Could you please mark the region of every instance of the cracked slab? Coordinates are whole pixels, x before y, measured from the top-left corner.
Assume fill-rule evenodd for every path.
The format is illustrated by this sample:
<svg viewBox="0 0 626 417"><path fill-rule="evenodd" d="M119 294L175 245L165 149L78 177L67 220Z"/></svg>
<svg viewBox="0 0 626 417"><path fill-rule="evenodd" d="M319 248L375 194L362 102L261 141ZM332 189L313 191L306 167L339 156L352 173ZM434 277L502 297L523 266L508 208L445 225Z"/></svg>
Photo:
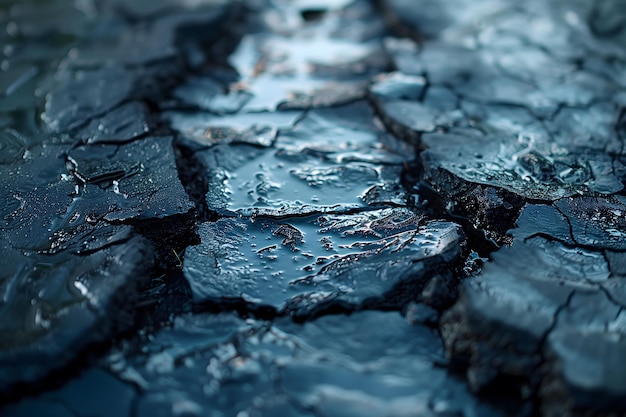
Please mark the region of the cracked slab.
<svg viewBox="0 0 626 417"><path fill-rule="evenodd" d="M370 306L402 306L412 300L419 298L421 289L435 274L454 270L464 258L465 244L462 232L456 224L434 221L426 222L416 214L406 209L385 209L349 215L326 215L318 217L288 219L281 221L259 218L253 222L242 219L223 219L201 226L198 232L202 241L201 245L188 248L185 254L184 273L189 282L196 302L240 302L268 306L285 313L304 317L334 306L350 309L358 309Z"/></svg>
<svg viewBox="0 0 626 417"><path fill-rule="evenodd" d="M51 255L25 254L11 249L3 238L2 250L5 256L14 258L3 270L1 279L2 299L0 310L7 319L3 321L1 328L0 362L2 366L0 385L5 392L21 384L33 384L50 373L67 365L87 347L107 340L112 332L129 327L133 311L129 307L131 300L137 296L142 281L136 277L145 276L150 265L151 245L143 238L135 237L122 244L116 244L89 255L79 256L67 252Z"/></svg>
<svg viewBox="0 0 626 417"><path fill-rule="evenodd" d="M206 199L208 208L222 215L267 216L280 217L351 211L374 206L406 204L406 195L399 181L402 163L413 158L398 153L390 138L372 122L372 111L361 102L329 110L323 109L310 111L292 128L279 131L272 147L262 147L235 143L227 137L216 139L220 144L196 151L194 157L200 160L206 168L209 187ZM253 119L245 115L225 118L220 123L247 123L247 129L258 128ZM383 139L392 146L381 145L379 137ZM207 143L207 139L197 139L194 143ZM266 136L262 133L254 137L258 139ZM285 118L280 112L277 120Z"/></svg>
<svg viewBox="0 0 626 417"><path fill-rule="evenodd" d="M614 373L603 370L610 361L610 356L600 354L599 349L606 349L606 355L619 351L623 332L621 313L623 307L616 300L622 300L623 287L613 280L609 262L600 247L579 248L566 241L562 242L549 235L549 228L543 228L544 235L533 234L533 220L538 208L530 206L520 215L520 229L512 231L516 239L510 248L499 249L479 276L463 285L459 302L442 317L441 329L448 355L467 370L468 381L476 391L495 390L507 383L510 391L525 399L537 394L542 401L544 415L556 415L566 409L574 415L622 409L621 396L610 394L623 386L623 373L618 370ZM597 396L599 392L605 393L600 401Z"/></svg>
<svg viewBox="0 0 626 417"><path fill-rule="evenodd" d="M95 221L102 220L113 223L127 222L131 220L160 219L171 216L188 215L194 207L178 178L172 137L150 137L122 145L96 144L81 145L69 151L66 164L69 172L79 185L78 199L84 198L88 207L88 215Z"/></svg>
<svg viewBox="0 0 626 417"><path fill-rule="evenodd" d="M243 320L230 314L210 315L206 314L184 315L176 318L172 325L159 331L145 346L142 353L116 352L108 357L106 366L120 379L139 388L134 400L136 416L152 415L165 416L202 413L204 409L230 415L246 412L250 415L262 415L317 416L339 413L360 414L365 411L373 416L413 415L417 409L421 415L500 416L499 412L471 396L464 384L435 364L444 362L440 341L433 330L423 326L409 324L396 312L366 311L347 316L329 316L300 326L287 319L272 323L249 319ZM68 394L84 389L100 379L109 386L111 377L96 368L79 377L65 388L13 407L14 416L22 416L27 411L58 398L69 408L78 409L84 398ZM241 383L247 386L247 395L241 396L237 388ZM103 395L96 389L95 401L102 401ZM113 380L117 390L123 387L119 380ZM103 415L112 415L107 407L102 409ZM116 406L121 410L127 402L122 401ZM176 343L182 339L187 340L183 346ZM121 399L128 399L127 388Z"/></svg>
<svg viewBox="0 0 626 417"><path fill-rule="evenodd" d="M189 239L195 219L195 207L179 181L173 137L145 136L154 121L143 99L157 99L162 90L145 88L173 69L171 62L162 62L146 70L129 69L118 62L104 60L80 67L77 48L69 51L64 42L47 53L48 64L59 64L54 70L48 69L42 78L37 71L25 74L23 80L3 87L3 95L21 94L14 107L2 110L9 121L2 125L0 171L5 180L2 186L2 236L0 248L6 266L0 275L0 308L7 319L3 322L0 348L2 399L37 388L42 390L47 383L83 361L87 350L104 344L133 326L137 301L155 266L164 266ZM76 25L67 25L61 17L67 10L55 1L50 10L35 9L28 3L0 13L15 30L9 37L38 38L50 30L53 41L60 34L82 37L86 16L76 18ZM164 37L175 43L182 38L177 29L188 26L190 18L175 13L162 28ZM35 121L35 110L22 111L22 92L25 98L34 87L39 89L30 98L33 108L46 101L41 125ZM16 65L29 54L38 54L27 48L14 55L9 44L2 52L12 56L9 66ZM36 25L40 17L35 11L48 14L52 27ZM86 36L75 43L81 48L95 39ZM101 24L110 24L112 17L103 13ZM107 34L114 38L118 36L122 24ZM90 13L72 6L73 12ZM53 74L57 78L52 87L50 80ZM217 20L216 9L210 15ZM131 97L142 99L137 101L127 101Z"/></svg>
<svg viewBox="0 0 626 417"><path fill-rule="evenodd" d="M570 7L559 1L536 2L517 8L511 2L498 0L481 3L480 7L456 0L445 2L427 2L417 10L405 1L380 2L393 27L407 31L421 43L420 47L389 40L385 44L399 71L373 84L370 90L370 97L388 128L402 138L426 150L420 154L426 180L448 200L454 202L453 212L468 217L498 243L508 242L500 230L493 230L485 218L494 218L484 210L466 209L471 196L456 191L461 187L471 194L477 185L505 191L505 205L518 205L511 194L527 200L552 201L575 196L605 196L621 192L625 184L622 169L623 138L616 127L621 113L620 98L624 88L620 80L606 75L614 60L622 65L626 62L623 49L616 47L624 35L619 29L605 37L593 29L592 16L600 10L612 9L619 16L623 7L609 2L600 6L588 1L580 1ZM411 84L402 90L417 92L403 97L388 90L394 83Z"/></svg>
<svg viewBox="0 0 626 417"><path fill-rule="evenodd" d="M623 335L626 303L624 229L626 64L624 6L615 0L533 1L520 5L509 0L424 2L347 0L147 2L143 0L83 2L55 0L42 5L27 1L0 5L0 79L0 256L0 310L7 319L0 328L0 401L24 399L1 410L0 415L56 414L65 415L333 415L620 415L624 413ZM470 389L495 396L476 396L453 374L465 369ZM441 330L449 363L443 356L437 329Z"/></svg>

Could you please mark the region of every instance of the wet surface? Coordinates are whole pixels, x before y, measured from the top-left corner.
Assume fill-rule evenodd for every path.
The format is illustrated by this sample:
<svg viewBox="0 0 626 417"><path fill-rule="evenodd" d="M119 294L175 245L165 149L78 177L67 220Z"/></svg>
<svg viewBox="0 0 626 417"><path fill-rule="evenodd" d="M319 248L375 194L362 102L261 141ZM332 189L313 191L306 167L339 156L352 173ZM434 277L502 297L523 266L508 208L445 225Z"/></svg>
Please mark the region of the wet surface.
<svg viewBox="0 0 626 417"><path fill-rule="evenodd" d="M317 218L296 218L289 222L258 219L254 222L226 219L201 227L198 232L203 243L189 248L185 254L184 274L190 284L195 302L207 302L219 303L222 299L256 304L271 307L285 314L305 317L319 314L326 309L344 308L348 311L373 307L401 308L409 302L418 298L425 284L440 271L447 269L451 270L463 264L466 246L462 231L454 223L434 222L420 225L420 218L406 209L386 209L362 214L321 216Z"/></svg>
<svg viewBox="0 0 626 417"><path fill-rule="evenodd" d="M619 1L531 1L521 5L508 0L411 2L402 0L88 1L0 2L0 74L0 314L0 416L292 416L371 415L390 416L621 415L626 412L625 326L626 288L625 197L626 9Z"/></svg>
<svg viewBox="0 0 626 417"><path fill-rule="evenodd" d="M476 401L461 381L448 375L439 365L445 361L437 332L418 324L410 324L396 312L365 311L348 316L332 315L302 325L293 323L290 319L280 319L270 322L239 318L231 314L205 315L184 315L177 318L171 326L158 332L145 346L142 353L115 350L105 360L105 367L87 371L62 389L44 394L38 406L56 404L62 410L84 410L94 387L105 388L119 398L114 411L127 415L158 415L202 414L207 410L210 415L231 415L234 411L257 415L317 416L341 413L359 415L365 412L372 415L452 415L456 414L490 416L498 414L495 410ZM24 403L6 408L7 415L26 415L36 409L34 404ZM141 387L142 396L132 402L133 386ZM347 319L352 323L349 327L344 326Z"/></svg>

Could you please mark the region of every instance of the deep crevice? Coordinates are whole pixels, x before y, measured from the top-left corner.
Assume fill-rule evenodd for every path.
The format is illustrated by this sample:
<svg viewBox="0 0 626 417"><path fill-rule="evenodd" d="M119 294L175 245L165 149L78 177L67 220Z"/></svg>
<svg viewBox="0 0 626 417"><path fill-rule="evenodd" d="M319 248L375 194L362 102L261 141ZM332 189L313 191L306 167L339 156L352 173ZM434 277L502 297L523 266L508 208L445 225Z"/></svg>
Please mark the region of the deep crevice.
<svg viewBox="0 0 626 417"><path fill-rule="evenodd" d="M216 221L218 217L215 212L209 209L206 199L206 196L209 191L208 181L206 175L208 168L200 159L195 156L195 152L191 149L183 144L179 139L174 142L175 149L177 169L180 181L191 200L196 205L197 215L197 221L201 223L209 221Z"/></svg>

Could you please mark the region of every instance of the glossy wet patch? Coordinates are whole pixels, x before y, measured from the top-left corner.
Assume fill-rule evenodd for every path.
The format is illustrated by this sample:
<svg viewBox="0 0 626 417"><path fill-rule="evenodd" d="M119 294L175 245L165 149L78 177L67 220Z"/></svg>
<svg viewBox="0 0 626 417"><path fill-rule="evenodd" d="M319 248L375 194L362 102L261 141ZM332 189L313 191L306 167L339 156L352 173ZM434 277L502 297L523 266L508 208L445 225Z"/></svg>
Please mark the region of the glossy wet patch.
<svg viewBox="0 0 626 417"><path fill-rule="evenodd" d="M399 182L403 162L412 160L412 155L401 155L391 146L386 149L380 142L391 144L392 140L384 139L388 134L372 123L372 111L361 102L329 110L312 110L292 127L277 131L277 137L272 141L266 140L268 129L255 135L251 129L260 129L254 120L261 120L263 113L216 119L224 126L241 126L238 131L211 129L202 140L191 133L195 144L209 146L208 150L196 151L195 156L206 166L209 185L207 207L221 214L236 213L247 216L288 216L351 211L375 205L406 205L406 196ZM283 120L289 116L280 112L267 119L266 123ZM173 115L175 120L182 120L181 116ZM247 145L236 144L245 140ZM264 145L269 148L248 145ZM214 145L207 137L211 135Z"/></svg>
<svg viewBox="0 0 626 417"><path fill-rule="evenodd" d="M435 273L435 269L443 272L444 265L453 270L463 256L465 243L460 229L454 224L442 222L424 222L421 217L406 209L386 209L350 215L326 215L318 217L288 219L280 221L258 218L252 222L248 220L224 219L203 226L198 230L203 244L187 249L184 273L190 283L196 302L228 300L236 300L270 306L278 310L314 310L335 303L348 304L358 308L368 304L401 304L419 296L419 291Z"/></svg>
<svg viewBox="0 0 626 417"><path fill-rule="evenodd" d="M364 196L372 187L381 187L397 181L399 169L392 167L379 166L356 162L337 164L302 154L272 149L258 152L233 169L225 170L209 165L210 182L220 183L207 198L209 208L224 213L233 212L245 215L270 215L277 216L333 212L344 212L366 207ZM229 152L242 153L236 148L230 148ZM221 196L218 190L223 190Z"/></svg>
<svg viewBox="0 0 626 417"><path fill-rule="evenodd" d="M114 328L127 328L131 323L127 321L132 312L127 303L136 296L140 282L136 277L146 275L152 250L145 240L135 238L122 245L112 241L110 249L105 247L90 255L78 256L67 251L56 254L40 254L11 250L4 238L2 244L3 252L12 259L4 265L2 276L2 301L0 311L4 317L20 317L22 320L5 320L0 328L1 339L0 352L3 373L0 383L5 390L19 383L34 383L51 372L68 365L79 351L95 343L103 342Z"/></svg>
<svg viewBox="0 0 626 417"><path fill-rule="evenodd" d="M329 98L327 105L331 105L335 102L340 104L345 102L345 98L338 96L331 98L332 89L346 87L355 91L351 94L356 98L363 95L363 84L356 83L388 66L384 52L379 42L359 43L347 39L323 37L313 33L297 38L290 38L268 35L249 35L243 39L238 50L229 59L242 78L232 89L241 90L252 96L243 108L248 111L276 110L281 104L290 104L305 107L311 106L316 107L315 102L325 96Z"/></svg>

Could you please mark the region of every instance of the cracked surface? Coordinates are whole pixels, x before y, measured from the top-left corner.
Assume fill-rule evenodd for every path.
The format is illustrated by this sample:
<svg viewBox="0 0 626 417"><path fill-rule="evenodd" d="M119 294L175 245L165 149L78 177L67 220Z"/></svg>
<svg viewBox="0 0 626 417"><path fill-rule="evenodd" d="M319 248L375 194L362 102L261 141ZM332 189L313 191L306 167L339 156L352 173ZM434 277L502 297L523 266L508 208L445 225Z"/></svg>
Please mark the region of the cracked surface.
<svg viewBox="0 0 626 417"><path fill-rule="evenodd" d="M626 292L625 108L626 104L626 6L615 0L447 1L363 0L117 1L54 2L0 1L1 52L0 63L0 249L0 416L321 416L347 415L424 416L617 416L626 414L625 322Z"/></svg>

